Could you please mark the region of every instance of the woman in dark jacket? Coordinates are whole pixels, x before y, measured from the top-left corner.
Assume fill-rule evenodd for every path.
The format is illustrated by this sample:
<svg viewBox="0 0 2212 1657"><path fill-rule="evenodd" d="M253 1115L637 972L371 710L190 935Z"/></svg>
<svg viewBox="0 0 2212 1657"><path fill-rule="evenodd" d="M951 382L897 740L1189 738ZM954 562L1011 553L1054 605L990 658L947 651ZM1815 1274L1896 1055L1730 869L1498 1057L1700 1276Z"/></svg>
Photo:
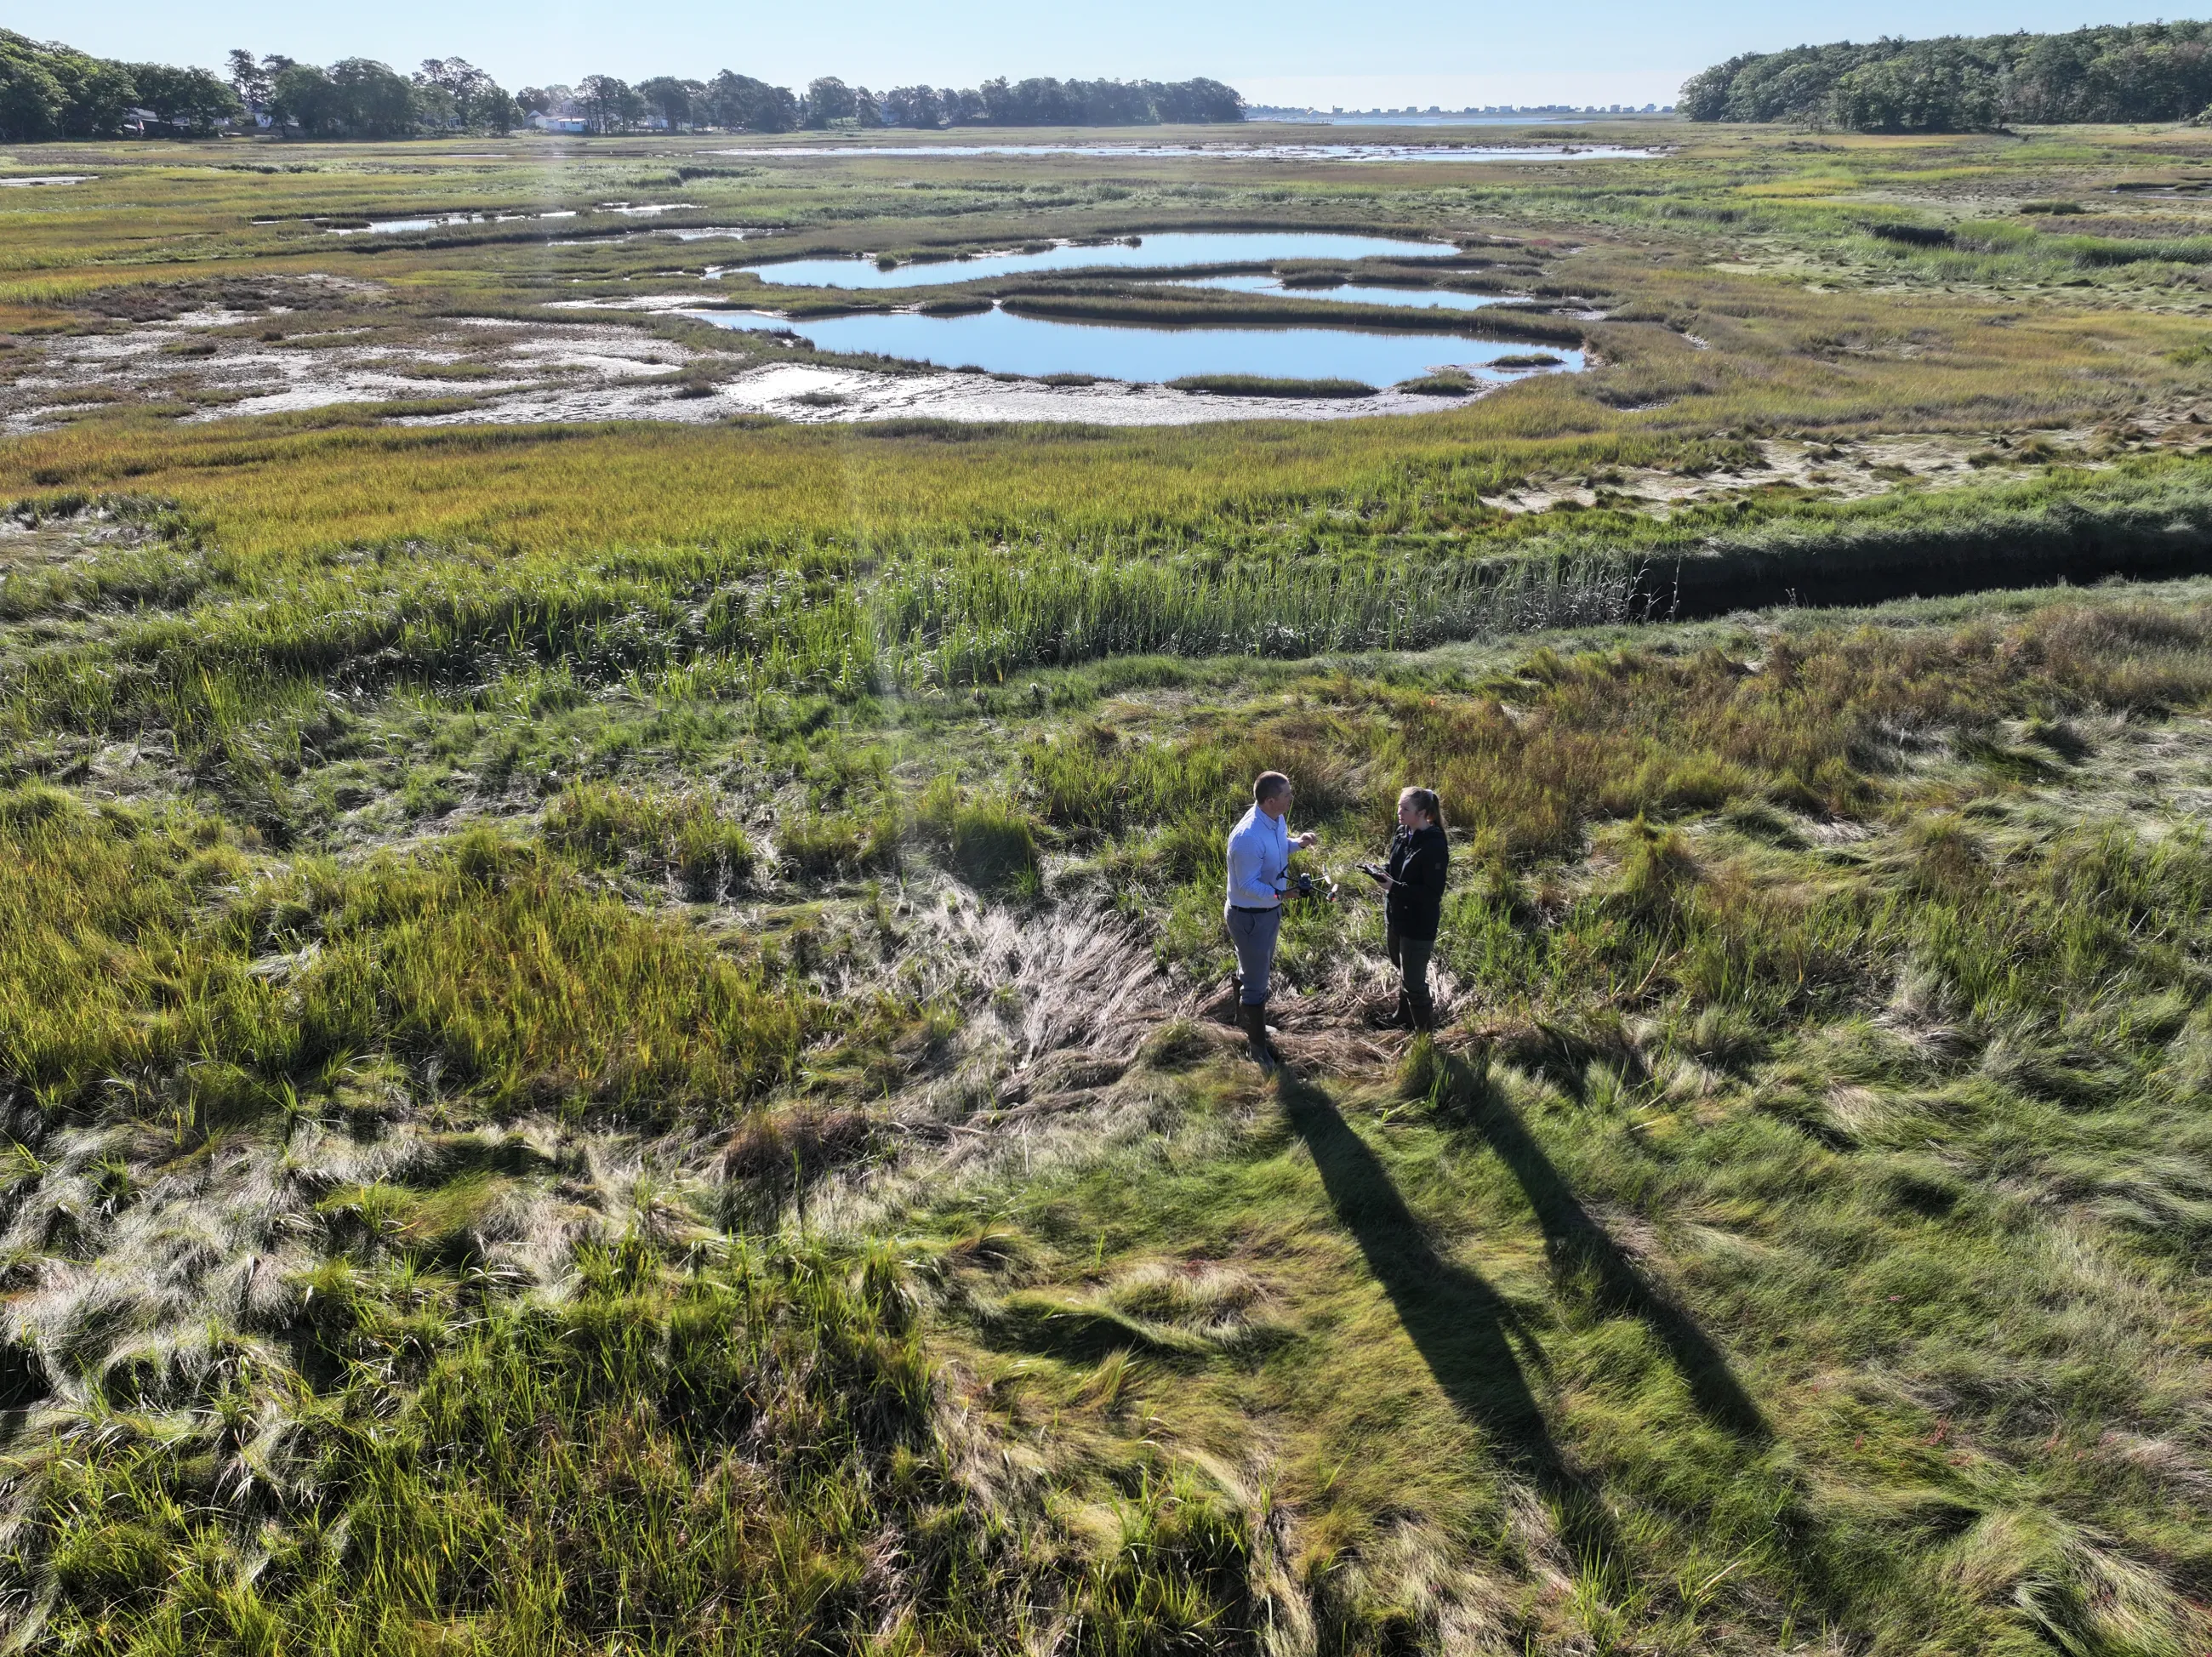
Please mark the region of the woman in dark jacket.
<svg viewBox="0 0 2212 1657"><path fill-rule="evenodd" d="M1386 938L1389 961L1401 970L1401 984L1395 1024L1423 1031L1434 1027L1434 1012L1426 974L1437 932L1449 863L1448 843L1438 794L1427 787L1408 786L1401 792L1397 811L1398 828L1381 877L1386 896Z"/></svg>

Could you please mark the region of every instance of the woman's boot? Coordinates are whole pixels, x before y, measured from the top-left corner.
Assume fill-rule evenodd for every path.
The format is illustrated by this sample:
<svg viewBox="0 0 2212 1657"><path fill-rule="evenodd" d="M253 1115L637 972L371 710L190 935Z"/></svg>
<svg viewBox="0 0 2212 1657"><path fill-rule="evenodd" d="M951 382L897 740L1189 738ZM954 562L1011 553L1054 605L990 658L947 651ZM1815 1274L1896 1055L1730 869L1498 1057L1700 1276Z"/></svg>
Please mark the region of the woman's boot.
<svg viewBox="0 0 2212 1657"><path fill-rule="evenodd" d="M1432 996L1427 986L1424 985L1418 987L1410 987L1401 994L1409 1014L1410 1027L1416 1031L1432 1031L1436 1023Z"/></svg>
<svg viewBox="0 0 2212 1657"><path fill-rule="evenodd" d="M1411 1005L1407 991L1401 986L1397 994L1394 1009L1387 1013L1377 1011L1370 1011L1369 1019L1370 1026L1380 1029L1407 1029L1413 1027Z"/></svg>

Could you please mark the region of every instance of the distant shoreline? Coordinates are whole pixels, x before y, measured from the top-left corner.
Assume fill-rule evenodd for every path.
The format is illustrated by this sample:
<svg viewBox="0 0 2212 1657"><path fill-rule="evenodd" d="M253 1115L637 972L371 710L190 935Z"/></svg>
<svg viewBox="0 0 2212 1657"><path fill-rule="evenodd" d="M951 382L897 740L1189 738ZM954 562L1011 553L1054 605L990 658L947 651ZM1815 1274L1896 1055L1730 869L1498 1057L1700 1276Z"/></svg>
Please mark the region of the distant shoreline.
<svg viewBox="0 0 2212 1657"><path fill-rule="evenodd" d="M1331 125L1524 125L1534 121L1550 124L1587 124L1604 120L1674 115L1673 108L1602 111L1583 108L1534 109L1512 112L1396 113L1386 111L1357 112L1325 112L1267 106L1247 106L1246 121Z"/></svg>

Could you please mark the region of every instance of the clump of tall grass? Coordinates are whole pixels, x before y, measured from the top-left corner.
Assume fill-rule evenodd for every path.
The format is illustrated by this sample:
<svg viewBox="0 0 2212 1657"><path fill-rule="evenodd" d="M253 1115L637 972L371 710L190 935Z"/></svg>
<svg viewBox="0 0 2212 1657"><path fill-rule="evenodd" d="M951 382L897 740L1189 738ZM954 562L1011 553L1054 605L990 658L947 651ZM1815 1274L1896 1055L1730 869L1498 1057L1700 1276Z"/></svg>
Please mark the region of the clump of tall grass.
<svg viewBox="0 0 2212 1657"><path fill-rule="evenodd" d="M0 1066L12 1083L52 1104L75 1098L100 1077L165 1059L183 1039L174 1011L163 1012L155 986L175 984L185 1004L252 992L216 963L194 961L186 946L190 914L201 893L238 878L246 865L234 836L216 822L149 822L124 811L95 815L61 791L34 785L0 792Z"/></svg>
<svg viewBox="0 0 2212 1657"><path fill-rule="evenodd" d="M914 816L917 829L942 846L953 870L980 890L1035 895L1039 886L1039 853L1030 817L1017 803L999 795L977 797L963 789L948 775L933 783L917 804Z"/></svg>
<svg viewBox="0 0 2212 1657"><path fill-rule="evenodd" d="M775 848L780 863L793 877L801 881L821 881L897 867L902 835L896 813L885 809L869 813L843 812L804 816L782 823L775 831Z"/></svg>
<svg viewBox="0 0 2212 1657"><path fill-rule="evenodd" d="M632 791L592 782L571 783L548 809L544 832L548 843L597 868L620 868L635 865L649 874L673 878L690 897L705 900L722 896L752 874L757 854L746 830L719 815L709 802L697 796Z"/></svg>
<svg viewBox="0 0 2212 1657"><path fill-rule="evenodd" d="M388 1046L413 1059L440 1061L445 1074L496 1107L573 1097L651 1113L674 1113L757 1091L793 1072L800 1049L828 1011L805 995L708 950L677 922L643 917L613 898L588 893L544 853L474 832L432 858L374 865L326 891L306 893L321 951L300 981L298 1026L305 1055Z"/></svg>
<svg viewBox="0 0 2212 1657"><path fill-rule="evenodd" d="M104 1077L142 1077L206 1100L219 1091L266 1111L288 1087L353 1055L389 1053L495 1110L569 1101L656 1118L755 1096L794 1073L801 1049L834 1028L866 1041L873 1017L842 1017L811 991L709 947L676 921L643 915L583 883L563 859L477 830L409 858L386 856L347 871L311 861L290 876L251 883L235 837L209 820L95 816L57 792L0 792L0 985L9 1009L0 1053L9 1076L55 1108L82 1107ZM564 830L587 850L635 816L594 816L580 804ZM244 889L210 907L204 895L234 882Z"/></svg>

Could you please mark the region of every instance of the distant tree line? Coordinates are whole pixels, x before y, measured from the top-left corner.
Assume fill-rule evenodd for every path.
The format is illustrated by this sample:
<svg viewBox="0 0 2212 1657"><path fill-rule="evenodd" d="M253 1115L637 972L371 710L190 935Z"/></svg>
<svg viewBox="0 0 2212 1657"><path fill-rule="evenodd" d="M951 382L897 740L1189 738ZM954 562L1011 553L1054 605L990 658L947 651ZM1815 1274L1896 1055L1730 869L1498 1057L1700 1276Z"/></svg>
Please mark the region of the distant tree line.
<svg viewBox="0 0 2212 1657"><path fill-rule="evenodd" d="M149 115L157 128L181 134L205 135L243 112L234 89L210 70L99 58L57 44L38 42L0 28L0 142L32 142L52 138L97 138L144 130Z"/></svg>
<svg viewBox="0 0 2212 1657"><path fill-rule="evenodd" d="M313 139L388 139L445 132L503 132L537 116L575 123L592 132L615 134L647 126L771 132L807 129L994 125L1133 125L1242 121L1246 106L1236 89L1206 78L1173 82L997 78L969 89L911 85L878 94L830 76L814 80L803 94L726 70L707 82L664 75L633 85L611 76L592 75L574 87L526 88L513 97L484 71L459 58L427 59L411 76L376 61L356 57L323 66L240 49L229 52L227 77L209 70L106 60L0 29L0 142L163 135L202 137L240 124Z"/></svg>
<svg viewBox="0 0 2212 1657"><path fill-rule="evenodd" d="M2063 33L1845 42L1733 58L1692 77L1682 88L1678 108L1694 121L1788 122L1864 131L1984 131L2010 122L2053 124L2179 120L2195 118L2212 106L2212 23L2183 22L2086 27Z"/></svg>
<svg viewBox="0 0 2212 1657"><path fill-rule="evenodd" d="M257 57L243 50L230 52L228 79L209 70L112 61L0 29L0 143L142 136L207 137L229 125L265 124L276 132L327 138L386 138L441 131L506 131L520 118L515 102L483 71L459 58L427 60L411 78L375 61L352 58L324 68L279 56Z"/></svg>
<svg viewBox="0 0 2212 1657"><path fill-rule="evenodd" d="M1234 88L1205 78L1174 82L996 78L972 89L904 86L879 94L829 76L813 80L803 94L726 70L709 81L663 76L630 85L615 77L592 75L576 85L523 88L519 101L526 113L580 118L592 132L612 133L646 124L757 131L892 127L932 129L964 125L1137 125L1243 121L1245 104Z"/></svg>
<svg viewBox="0 0 2212 1657"><path fill-rule="evenodd" d="M520 112L514 100L485 72L459 58L427 59L410 78L374 59L346 58L325 68L274 54L259 58L241 48L229 53L230 83L242 105L276 131L317 138L398 138L421 133L454 132L503 133L518 122Z"/></svg>

